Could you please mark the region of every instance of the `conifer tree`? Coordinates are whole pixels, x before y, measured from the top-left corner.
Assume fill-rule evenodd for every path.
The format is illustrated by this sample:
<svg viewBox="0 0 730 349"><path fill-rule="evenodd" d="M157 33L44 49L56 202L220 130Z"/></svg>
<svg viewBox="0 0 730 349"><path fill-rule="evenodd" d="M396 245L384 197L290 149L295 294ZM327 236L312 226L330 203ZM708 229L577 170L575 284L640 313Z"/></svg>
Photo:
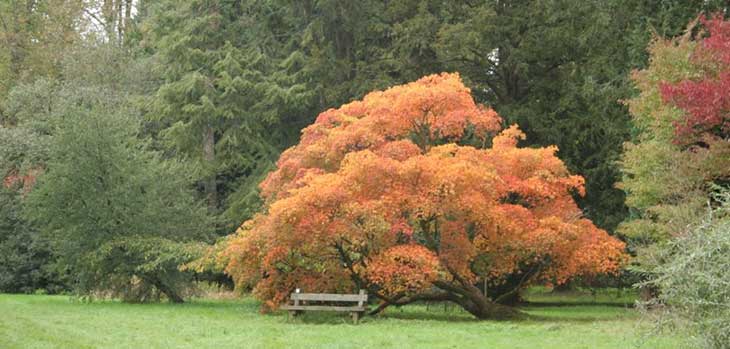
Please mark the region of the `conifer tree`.
<svg viewBox="0 0 730 349"><path fill-rule="evenodd" d="M227 201L231 193L244 200L258 178L256 174L269 167L282 145L288 141L298 124L290 124L292 115L299 117L301 108L306 106L309 93L296 79L297 57L291 57L277 44L260 42L265 36L259 37L258 9L245 2L194 0L182 5L177 1L163 2L153 9L147 24L149 41L156 54L162 74L163 83L156 93L154 108L149 114L149 119L158 123L163 139L180 155L194 160L199 166L199 182L211 212L217 213L228 208L248 209Z"/></svg>

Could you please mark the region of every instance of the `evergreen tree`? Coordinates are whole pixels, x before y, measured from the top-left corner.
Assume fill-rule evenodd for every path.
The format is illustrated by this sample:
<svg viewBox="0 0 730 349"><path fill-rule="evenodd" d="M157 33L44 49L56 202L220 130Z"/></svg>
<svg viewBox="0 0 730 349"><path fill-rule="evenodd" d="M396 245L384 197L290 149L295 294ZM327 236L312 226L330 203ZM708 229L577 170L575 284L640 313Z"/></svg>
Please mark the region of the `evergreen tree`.
<svg viewBox="0 0 730 349"><path fill-rule="evenodd" d="M298 56L290 56L284 47L258 37L258 14L263 9L252 7L256 2L195 0L182 5L174 1L161 3L154 8L148 22L150 42L159 60L164 82L156 93L155 107L148 117L159 124L162 137L176 153L199 164L199 182L211 212L217 213L228 208L237 211L231 217L241 216L255 202L244 205L227 200L230 195L246 202L261 175L266 172L282 145L286 145L303 125L298 122L302 108L307 106L310 94L296 79Z"/></svg>

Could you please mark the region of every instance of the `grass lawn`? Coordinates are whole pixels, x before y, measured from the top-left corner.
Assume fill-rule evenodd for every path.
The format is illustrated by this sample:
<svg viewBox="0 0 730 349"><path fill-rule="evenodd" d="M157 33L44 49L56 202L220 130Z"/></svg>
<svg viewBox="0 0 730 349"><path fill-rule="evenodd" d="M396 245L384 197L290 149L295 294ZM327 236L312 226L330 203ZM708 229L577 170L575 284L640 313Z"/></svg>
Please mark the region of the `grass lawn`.
<svg viewBox="0 0 730 349"><path fill-rule="evenodd" d="M0 295L0 348L296 348L562 348L658 348L667 349L680 347L679 337L647 337L642 323L634 310L605 303L606 294L596 298L582 294L554 295L534 292L527 297L537 303L523 308L531 316L526 320L503 322L475 320L456 307L416 305L389 309L379 317L367 317L357 326L350 324L347 314L307 313L302 317L289 322L284 314L260 315L257 301L250 298L238 300L196 300L183 304L124 304L112 301L101 301L88 304L73 301L67 296L17 295ZM625 302L625 297L612 301ZM597 300L599 305L589 304Z"/></svg>

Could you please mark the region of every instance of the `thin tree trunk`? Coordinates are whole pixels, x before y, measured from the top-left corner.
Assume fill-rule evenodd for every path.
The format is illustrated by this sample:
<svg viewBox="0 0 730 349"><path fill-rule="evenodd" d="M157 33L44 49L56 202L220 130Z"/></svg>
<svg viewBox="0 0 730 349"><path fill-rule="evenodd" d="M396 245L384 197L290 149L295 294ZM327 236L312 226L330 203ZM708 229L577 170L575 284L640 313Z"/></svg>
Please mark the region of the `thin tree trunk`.
<svg viewBox="0 0 730 349"><path fill-rule="evenodd" d="M168 298L170 302L179 304L180 303L184 303L184 300L177 292L170 288L166 286L163 282L157 281L154 283L158 290Z"/></svg>
<svg viewBox="0 0 730 349"><path fill-rule="evenodd" d="M122 42L126 41L127 37L128 34L131 29L131 13L133 4L133 0L126 0L125 7L125 14L123 24L123 33Z"/></svg>
<svg viewBox="0 0 730 349"><path fill-rule="evenodd" d="M522 314L514 308L493 302L485 297L482 293L477 291L478 292L469 292L467 296L463 298L462 307L470 313L479 319L498 319L496 320L509 319L518 317Z"/></svg>
<svg viewBox="0 0 730 349"><path fill-rule="evenodd" d="M215 159L215 137L213 128L209 126L203 130L203 155L204 167L207 173L203 181L204 190L209 209L212 213L217 210L218 202L216 179L215 173L212 170Z"/></svg>
<svg viewBox="0 0 730 349"><path fill-rule="evenodd" d="M104 24L107 37L109 41L114 42L116 34L115 26L117 19L117 13L115 4L115 0L104 0L102 7L102 14L104 18Z"/></svg>
<svg viewBox="0 0 730 349"><path fill-rule="evenodd" d="M116 15L117 19L116 21L117 41L117 45L121 46L124 38L124 10L123 8L124 4L122 0L117 0L116 5L117 6L116 11Z"/></svg>
<svg viewBox="0 0 730 349"><path fill-rule="evenodd" d="M351 273L351 277L358 288L367 288L370 292L383 301L378 307L368 314L374 315L383 311L389 306L394 305L398 306L407 304L417 301L450 301L459 305L478 319L511 319L520 317L524 314L512 307L496 303L485 296L481 290L462 277L447 265L445 267L454 279L450 281L438 280L432 284L441 291L424 293L411 296L399 295L387 296L379 292L374 285L370 285L361 278L354 267L354 263L340 243L333 246L337 250L343 264ZM429 234L424 234L427 239L432 238ZM425 231L428 227L422 226Z"/></svg>

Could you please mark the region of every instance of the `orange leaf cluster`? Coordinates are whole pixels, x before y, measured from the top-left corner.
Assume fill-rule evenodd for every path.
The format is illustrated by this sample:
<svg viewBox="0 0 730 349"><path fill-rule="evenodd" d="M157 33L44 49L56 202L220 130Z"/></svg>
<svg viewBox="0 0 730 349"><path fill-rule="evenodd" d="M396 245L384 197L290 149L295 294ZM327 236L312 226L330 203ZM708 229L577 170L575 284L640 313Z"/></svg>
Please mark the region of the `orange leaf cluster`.
<svg viewBox="0 0 730 349"><path fill-rule="evenodd" d="M40 168L34 168L27 171L24 175L20 174L18 170L12 170L3 178L2 185L6 188L22 187L23 194L27 194L34 186L38 176L42 171Z"/></svg>
<svg viewBox="0 0 730 349"><path fill-rule="evenodd" d="M263 197L270 201L275 200L280 195L286 195L287 190L304 185L309 177L338 170L346 154L366 149L399 159L403 159L419 153L437 142L456 142L471 128L478 138L485 139L499 130L501 120L494 110L475 104L469 89L462 84L458 74L442 74L425 77L415 82L368 94L362 101L351 102L338 109L331 109L321 113L313 124L303 130L300 143L284 152L277 163L278 167L261 185ZM407 138L414 142L398 142Z"/></svg>
<svg viewBox="0 0 730 349"><path fill-rule="evenodd" d="M438 279L440 272L439 260L433 252L418 244L395 245L373 258L365 269L361 271L367 281L379 287L386 296L393 297L403 294L412 294L428 290L431 286L432 282Z"/></svg>

